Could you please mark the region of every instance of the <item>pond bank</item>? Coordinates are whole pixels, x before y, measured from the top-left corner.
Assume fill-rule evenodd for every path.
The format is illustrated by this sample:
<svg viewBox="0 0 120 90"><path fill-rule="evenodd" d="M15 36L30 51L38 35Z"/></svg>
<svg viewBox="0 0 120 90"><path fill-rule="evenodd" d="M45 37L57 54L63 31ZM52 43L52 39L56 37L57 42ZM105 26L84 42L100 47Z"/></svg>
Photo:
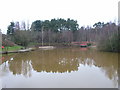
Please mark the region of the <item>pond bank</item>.
<svg viewBox="0 0 120 90"><path fill-rule="evenodd" d="M13 53L21 53L25 52L34 51L36 49L34 48L29 48L27 49L20 50L12 51L4 51L0 52L0 54L4 54Z"/></svg>
<svg viewBox="0 0 120 90"><path fill-rule="evenodd" d="M90 46L86 47L74 46L69 46L71 45L67 46L60 45L58 46L40 46L34 47L30 47L26 49L22 49L9 51L1 51L0 54L4 54L13 53L20 53L33 51L38 49L43 50L50 50L56 48L71 48L75 47L84 48L96 48L96 46Z"/></svg>

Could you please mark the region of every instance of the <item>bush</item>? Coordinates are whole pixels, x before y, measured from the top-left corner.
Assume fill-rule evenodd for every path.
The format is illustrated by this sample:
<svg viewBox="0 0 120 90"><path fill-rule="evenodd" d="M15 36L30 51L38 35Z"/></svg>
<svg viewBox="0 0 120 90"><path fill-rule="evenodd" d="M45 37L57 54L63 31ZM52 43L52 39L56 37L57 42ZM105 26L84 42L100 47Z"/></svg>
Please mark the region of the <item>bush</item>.
<svg viewBox="0 0 120 90"><path fill-rule="evenodd" d="M115 52L120 52L120 47L119 49L120 44L119 39L120 41L119 35L117 33L111 36L112 37L108 37L105 39L101 38L98 42L97 44L97 48L102 51L106 51Z"/></svg>

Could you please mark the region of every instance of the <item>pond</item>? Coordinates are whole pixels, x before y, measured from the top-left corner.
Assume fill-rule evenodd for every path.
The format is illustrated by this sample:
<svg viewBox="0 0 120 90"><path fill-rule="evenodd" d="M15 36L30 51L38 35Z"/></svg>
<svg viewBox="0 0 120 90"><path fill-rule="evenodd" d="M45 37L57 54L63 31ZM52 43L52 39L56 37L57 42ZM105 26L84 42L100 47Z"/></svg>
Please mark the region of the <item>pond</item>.
<svg viewBox="0 0 120 90"><path fill-rule="evenodd" d="M82 48L56 48L52 50L38 50L30 52L22 53L11 54L7 55L3 55L1 59L2 63L0 66L1 68L2 74L1 72L0 76L2 80L2 87L5 88L117 88L118 86L118 71L117 73L118 67L118 55L117 53L105 52L100 52L94 49Z"/></svg>

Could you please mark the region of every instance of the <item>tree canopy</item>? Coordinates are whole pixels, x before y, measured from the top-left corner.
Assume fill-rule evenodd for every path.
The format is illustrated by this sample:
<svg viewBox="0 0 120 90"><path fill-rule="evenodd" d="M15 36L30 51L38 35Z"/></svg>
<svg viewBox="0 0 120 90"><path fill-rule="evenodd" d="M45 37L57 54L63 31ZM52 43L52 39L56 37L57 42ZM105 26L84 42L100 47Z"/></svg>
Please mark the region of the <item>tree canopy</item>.
<svg viewBox="0 0 120 90"><path fill-rule="evenodd" d="M10 25L8 27L7 34L13 34L14 32L15 27L15 23L14 22L10 22Z"/></svg>
<svg viewBox="0 0 120 90"><path fill-rule="evenodd" d="M69 18L66 20L61 18L59 19L55 19L47 20L43 21L39 20L34 21L31 26L31 30L36 31L41 31L41 30L43 26L45 31L46 29L48 32L49 29L55 32L57 32L65 30L69 30L73 31L78 30L78 26L80 26L76 23L78 22L74 20Z"/></svg>

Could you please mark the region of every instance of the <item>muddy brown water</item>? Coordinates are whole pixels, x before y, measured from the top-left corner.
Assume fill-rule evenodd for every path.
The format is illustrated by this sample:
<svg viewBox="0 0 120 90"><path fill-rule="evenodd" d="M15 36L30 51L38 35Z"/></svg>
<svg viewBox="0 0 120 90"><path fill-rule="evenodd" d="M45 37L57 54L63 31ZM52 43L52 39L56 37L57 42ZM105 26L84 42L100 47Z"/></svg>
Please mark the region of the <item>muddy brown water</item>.
<svg viewBox="0 0 120 90"><path fill-rule="evenodd" d="M0 76L2 80L2 87L5 88L117 88L118 86L118 71L117 73L118 67L118 55L117 53L105 52L100 52L96 50L92 49L80 48L56 48L52 50L40 50L29 52L23 53L19 53L7 55L3 55L1 60L2 64L0 65L2 73L1 72Z"/></svg>

